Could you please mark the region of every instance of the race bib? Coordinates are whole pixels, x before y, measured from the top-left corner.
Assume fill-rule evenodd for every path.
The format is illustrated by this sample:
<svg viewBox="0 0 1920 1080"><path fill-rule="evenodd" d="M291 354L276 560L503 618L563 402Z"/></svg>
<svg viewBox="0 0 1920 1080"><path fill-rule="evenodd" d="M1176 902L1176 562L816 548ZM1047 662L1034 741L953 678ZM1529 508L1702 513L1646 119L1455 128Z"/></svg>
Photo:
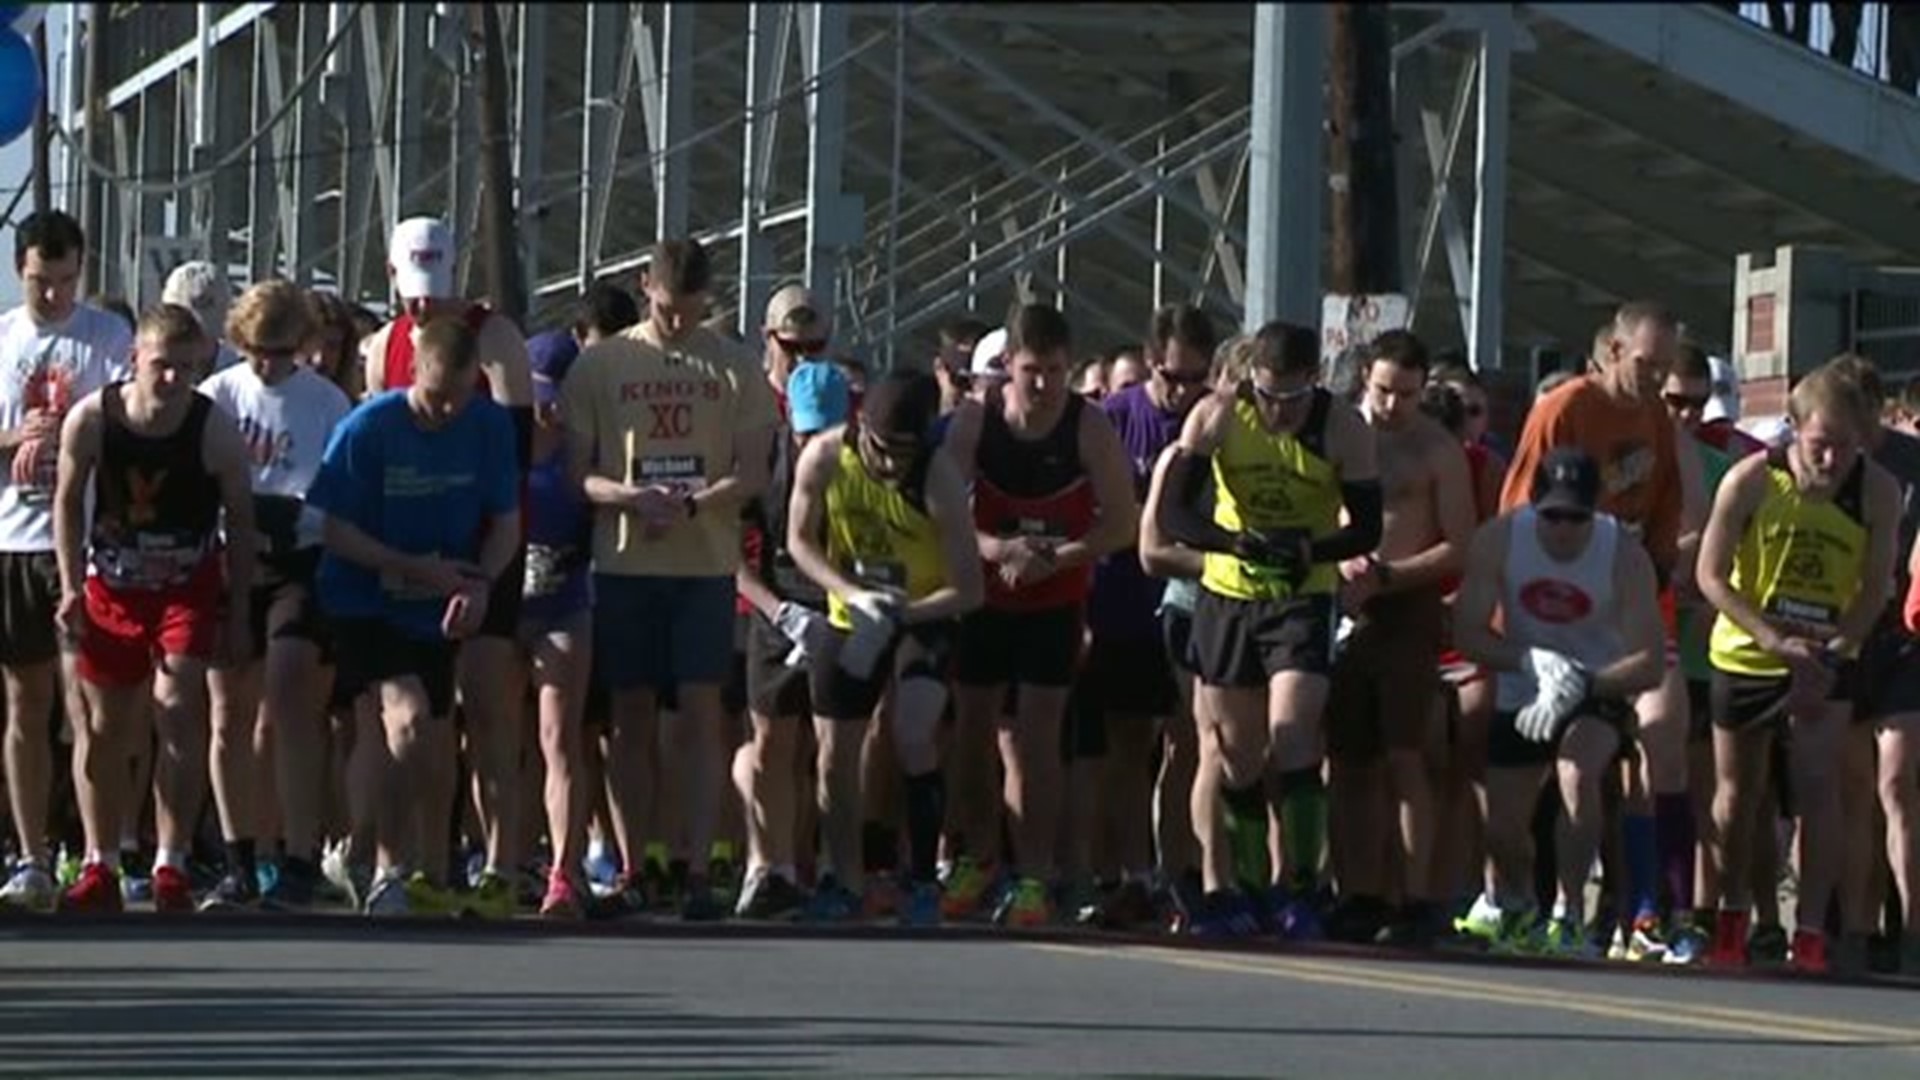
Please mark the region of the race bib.
<svg viewBox="0 0 1920 1080"><path fill-rule="evenodd" d="M640 487L663 486L682 496L697 494L707 487L703 457L699 455L665 455L639 458L632 462L631 473L633 484Z"/></svg>
<svg viewBox="0 0 1920 1080"><path fill-rule="evenodd" d="M530 599L552 596L565 587L579 562L578 551L570 546L554 546L530 543L526 552L526 568L523 587L523 596Z"/></svg>

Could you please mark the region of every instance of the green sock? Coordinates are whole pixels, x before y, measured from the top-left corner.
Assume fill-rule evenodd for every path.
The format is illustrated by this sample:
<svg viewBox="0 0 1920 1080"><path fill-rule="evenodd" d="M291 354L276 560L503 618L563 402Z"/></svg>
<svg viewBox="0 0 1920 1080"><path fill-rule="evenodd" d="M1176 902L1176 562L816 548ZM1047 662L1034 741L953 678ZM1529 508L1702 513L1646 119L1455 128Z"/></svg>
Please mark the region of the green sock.
<svg viewBox="0 0 1920 1080"><path fill-rule="evenodd" d="M1319 767L1289 771L1280 775L1282 822L1281 840L1290 882L1294 893L1310 892L1318 883L1327 827L1327 798Z"/></svg>

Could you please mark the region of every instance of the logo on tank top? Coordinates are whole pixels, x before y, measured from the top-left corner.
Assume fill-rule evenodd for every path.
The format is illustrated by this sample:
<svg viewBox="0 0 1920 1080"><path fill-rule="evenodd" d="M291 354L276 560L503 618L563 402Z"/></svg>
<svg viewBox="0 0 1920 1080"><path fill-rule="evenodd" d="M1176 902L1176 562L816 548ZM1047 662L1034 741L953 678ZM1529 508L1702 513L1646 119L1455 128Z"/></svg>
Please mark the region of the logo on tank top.
<svg viewBox="0 0 1920 1080"><path fill-rule="evenodd" d="M1585 591L1573 583L1558 579L1541 578L1529 582L1519 590L1519 603L1531 615L1543 623L1564 624L1576 622L1589 616L1594 608L1594 601Z"/></svg>

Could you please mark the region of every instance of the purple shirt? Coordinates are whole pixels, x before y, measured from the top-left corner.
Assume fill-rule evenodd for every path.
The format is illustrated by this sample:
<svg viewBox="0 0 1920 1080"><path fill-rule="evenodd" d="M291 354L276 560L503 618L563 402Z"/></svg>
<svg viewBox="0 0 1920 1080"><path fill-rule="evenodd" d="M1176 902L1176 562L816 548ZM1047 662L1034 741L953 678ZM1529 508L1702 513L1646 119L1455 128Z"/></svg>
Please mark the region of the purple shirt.
<svg viewBox="0 0 1920 1080"><path fill-rule="evenodd" d="M1138 643L1160 640L1157 613L1164 582L1144 574L1135 548L1130 546L1103 559L1095 568L1094 583L1088 602L1088 622L1095 637ZM1152 401L1145 384L1134 384L1106 398L1100 406L1120 438L1134 476L1137 496L1144 503L1154 465L1162 451L1177 439L1185 417L1162 409Z"/></svg>

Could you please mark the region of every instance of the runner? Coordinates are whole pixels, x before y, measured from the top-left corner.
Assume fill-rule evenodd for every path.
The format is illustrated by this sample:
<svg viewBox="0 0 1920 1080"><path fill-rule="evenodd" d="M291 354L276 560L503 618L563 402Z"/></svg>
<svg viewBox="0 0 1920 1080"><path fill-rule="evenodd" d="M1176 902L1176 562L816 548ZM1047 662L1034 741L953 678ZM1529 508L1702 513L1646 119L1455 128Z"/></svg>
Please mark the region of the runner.
<svg viewBox="0 0 1920 1080"><path fill-rule="evenodd" d="M506 410L479 392L481 337L463 319L433 319L413 334L409 388L381 393L356 408L334 429L306 502L324 515L324 551L316 579L322 608L330 620L343 698L374 695L391 764L386 771L376 849L378 870L364 905L369 915L403 914L439 903L434 877L445 868L429 857L448 829L440 794L453 794L426 781L450 746L457 650L491 620L490 605L505 578L519 597L520 526L515 480L519 458L513 421Z"/></svg>
<svg viewBox="0 0 1920 1080"><path fill-rule="evenodd" d="M618 334L639 323L640 313L637 303L629 291L610 281L595 281L587 287L577 303L571 335L581 350Z"/></svg>
<svg viewBox="0 0 1920 1080"><path fill-rule="evenodd" d="M927 927L941 920L940 888L934 876L946 795L936 734L948 695L943 671L956 620L981 605L985 586L961 472L931 438L939 404L937 383L926 375L893 371L871 388L861 419L814 437L800 455L788 517L787 547L800 571L827 592L831 633L804 634L810 662L809 688L819 749L822 832L833 875L822 878L814 907L819 915L843 919L858 909L862 861L857 848L861 737L846 729L868 721L892 683L895 749L905 776L911 888L901 921Z"/></svg>
<svg viewBox="0 0 1920 1080"><path fill-rule="evenodd" d="M543 796L551 862L539 913L546 918L573 919L584 916L587 893L580 871L585 842L588 789L584 764L583 725L592 653L590 557L592 520L589 508L567 471L565 418L559 410L560 388L580 352L573 336L557 331L537 335L527 343L534 380L536 423L533 460L524 509L529 552L518 638L533 677L540 748L545 767Z"/></svg>
<svg viewBox="0 0 1920 1080"><path fill-rule="evenodd" d="M1031 928L1052 920L1061 789L1061 726L1085 631L1085 604L1095 561L1132 543L1137 531L1137 505L1126 452L1106 417L1069 392L1067 378L1072 342L1067 320L1052 308L1027 304L1013 313L1006 337L1006 385L987 396L982 406L958 411L946 441L962 474L973 483L973 516L987 576L987 605L962 622L956 653L956 739L979 742L996 731L1005 775L1004 801L1013 843L1014 879L994 914L999 924ZM966 839L978 848L989 848L994 832L973 830ZM1014 717L1007 717L1004 707L1009 686L1018 694Z"/></svg>
<svg viewBox="0 0 1920 1080"><path fill-rule="evenodd" d="M1846 367L1829 363L1803 379L1788 399L1795 432L1787 448L1745 458L1730 471L1721 486L1702 543L1698 584L1719 613L1710 638L1716 774L1712 852L1718 874L1718 913L1709 961L1717 966L1745 965L1750 902L1747 861L1771 747L1777 738L1790 738L1787 757L1799 827L1797 912L1791 962L1804 973L1827 970L1824 916L1841 872L1843 838L1838 783L1844 737L1856 700L1854 661L1880 615L1892 585L1901 497L1893 478L1863 455L1878 418Z"/></svg>
<svg viewBox="0 0 1920 1080"><path fill-rule="evenodd" d="M949 414L969 395L971 360L976 344L989 333L991 328L977 319L961 318L944 325L939 332L939 350L933 359L933 371L941 389L941 416Z"/></svg>
<svg viewBox="0 0 1920 1080"><path fill-rule="evenodd" d="M675 766L685 777L689 850L704 853L711 847L722 779L720 738L725 715L721 694L732 655L736 567L740 564L740 509L764 489L778 412L753 354L701 325L707 313L712 277L707 252L697 241L667 240L656 245L643 281L650 307L647 321L582 353L563 388L562 409L568 421L572 472L597 510L594 541L596 669L612 694L608 768L628 884L633 885L649 832L640 800L648 788L642 776L658 733L658 693L671 686L695 737L690 760ZM685 919L721 919L726 910L714 899L704 865L691 868L681 913Z"/></svg>
<svg viewBox="0 0 1920 1080"><path fill-rule="evenodd" d="M776 448L768 491L750 510L751 523L761 539L735 576L741 595L751 602L754 614L748 633L748 692L754 736L736 767L735 778L748 807L749 861L736 912L742 917L767 920L792 917L806 900L798 885L795 848L797 829L796 785L801 726L814 714L808 690L809 648L826 626L827 594L802 572L788 549L788 508L794 484L796 461L810 442L822 432L846 422L851 395L844 376L831 364L803 363L784 383L788 422ZM835 750L846 752L837 740Z"/></svg>
<svg viewBox="0 0 1920 1080"><path fill-rule="evenodd" d="M55 904L55 884L48 846L49 792L53 779L52 736L60 647L54 617L60 597L60 577L55 556L53 506L61 425L70 406L120 376L133 353L132 329L114 315L77 301L86 255L85 237L76 220L57 210L28 216L14 230L15 264L24 303L0 316L0 457L8 466L0 475L0 666L5 686L6 783L19 854L0 893L0 907L47 911ZM105 837L117 853L121 835ZM68 716L78 718L81 710L69 707Z"/></svg>
<svg viewBox="0 0 1920 1080"><path fill-rule="evenodd" d="M1370 942L1389 926L1391 883L1397 877L1404 902L1392 926L1393 940L1424 948L1443 932L1446 914L1432 876L1438 819L1430 772L1439 765L1444 737L1434 705L1440 689L1437 667L1446 621L1445 584L1461 570L1476 523L1466 456L1453 436L1419 411L1430 362L1424 343L1406 331L1389 331L1369 345L1361 413L1374 432L1384 498L1382 538L1378 550L1341 563L1341 606L1354 624L1334 665L1327 707L1336 830L1334 847L1342 896L1334 937ZM1396 876L1382 863L1396 819L1401 865Z"/></svg>
<svg viewBox="0 0 1920 1080"><path fill-rule="evenodd" d="M232 289L223 272L211 262L195 259L176 266L169 274L163 286L159 301L184 307L193 313L200 322L207 341L203 365L196 373L196 384L241 362L241 356L225 336L229 310L233 300Z"/></svg>
<svg viewBox="0 0 1920 1080"><path fill-rule="evenodd" d="M518 865L520 835L517 779L524 740L522 708L527 675L518 640L525 567L525 550L519 550L505 574L495 579L496 592L487 602L488 618L460 645L458 663L459 700L485 838L485 864L474 883L471 905L479 913L500 918L513 913L517 892L507 877ZM532 380L525 341L511 320L485 306L460 299L454 276L458 252L450 229L438 219L418 217L399 222L390 239L387 267L392 286L405 307L401 315L363 342L369 393L409 388L413 381L415 331L429 321L455 318L473 331L477 340L480 390L506 409L515 430L517 473L524 492L534 426ZM446 805L456 804L451 791L458 778L451 728L430 731L446 741L429 752L428 783L435 806L447 791ZM430 839L425 872L434 881L450 867L436 832Z"/></svg>
<svg viewBox="0 0 1920 1080"><path fill-rule="evenodd" d="M1502 496L1501 505L1509 510L1525 502L1534 470L1549 450L1566 445L1581 449L1598 464L1602 477L1600 509L1625 526L1647 549L1661 585L1661 613L1670 644L1675 632L1673 583L1691 575L1678 561L1688 475L1681 468L1675 429L1659 398L1678 349L1678 325L1670 312L1656 304L1634 301L1620 307L1613 320L1596 331L1591 370L1537 400L1526 421ZM1637 769L1623 806L1625 889L1614 889L1621 917L1630 920L1622 952L1648 956L1665 951L1657 910L1660 843L1654 809L1660 796L1685 796L1687 707L1683 676L1671 662L1655 691L1635 700Z"/></svg>
<svg viewBox="0 0 1920 1080"><path fill-rule="evenodd" d="M324 807L327 746L321 664L325 640L313 587L321 553L318 519L303 504L332 431L352 408L345 394L301 361L317 333L313 311L302 289L277 279L245 291L229 313L226 334L244 361L210 377L200 389L237 427L247 447L255 526L260 537L247 650L232 652L230 664L215 664L209 679L213 721L211 772L223 836L231 853L226 875L202 904L205 910L245 906L257 899L255 846L277 819L289 852L266 899L270 906L300 909L311 905L318 876L320 824ZM254 753L257 727L272 730L274 761L259 760ZM271 769L279 799L255 785L254 777Z"/></svg>
<svg viewBox="0 0 1920 1080"><path fill-rule="evenodd" d="M1836 974L1866 974L1870 936L1879 928L1881 909L1888 892L1875 842L1875 804L1885 813L1885 859L1901 904L1889 912L1889 930L1902 930L1911 944L1920 933L1920 898L1914 895L1920 883L1920 850L1914 846L1920 811L1920 644L1903 626L1902 605L1887 607L1861 653L1858 707L1847 740L1841 793L1847 857L1841 885L1843 937L1834 942L1831 959ZM1902 498L1896 555L1913 552L1920 529L1920 441L1888 424L1884 384L1870 360L1849 354L1835 361L1874 407L1877 420L1868 439L1870 457L1893 477ZM1896 557L1893 596L1903 599L1909 594L1911 560ZM1910 943L1905 968L1920 975L1920 954Z"/></svg>
<svg viewBox="0 0 1920 1080"><path fill-rule="evenodd" d="M152 878L154 905L161 912L189 911L193 901L184 866L207 783L206 666L218 646L224 657L247 652L256 547L247 450L235 423L192 389L191 377L208 341L193 313L174 305L157 305L140 318L131 380L110 384L81 400L63 423L55 530L62 589L56 622L75 650L74 668L87 702L84 720L75 722L74 773L88 849L86 865L60 903L68 911L114 911L122 904L113 845L141 803L124 770L151 709L157 741L154 781L158 849ZM217 542L223 512L227 531L224 558ZM245 849L229 848L229 861L247 862Z"/></svg>
<svg viewBox="0 0 1920 1080"><path fill-rule="evenodd" d="M1559 447L1536 459L1530 504L1506 512L1476 532L1455 611L1456 643L1467 657L1497 672L1497 710L1489 735L1486 828L1490 859L1485 892L1462 924L1504 949L1564 956L1593 956L1584 921L1584 889L1602 835L1601 779L1632 738L1631 698L1658 684L1664 663L1654 568L1644 551L1612 516L1597 512L1603 480L1594 459L1574 447ZM1555 835L1557 896L1549 919L1539 921L1533 909L1533 809L1552 770L1562 808Z"/></svg>
<svg viewBox="0 0 1920 1080"><path fill-rule="evenodd" d="M1244 911L1248 899L1235 888L1235 865L1264 869L1269 806L1281 820L1287 889L1273 898L1278 928L1287 937L1319 937L1318 887L1325 836L1322 720L1328 689L1339 564L1377 549L1381 536L1381 493L1372 433L1359 413L1317 386L1320 336L1309 328L1274 322L1258 331L1250 377L1230 391L1217 392L1194 408L1184 427L1158 524L1169 538L1208 554L1193 618L1193 644L1203 685L1197 696L1196 721L1216 760L1202 762L1193 807L1210 910ZM1215 500L1210 514L1199 508L1210 486ZM1265 890L1272 880L1252 880L1244 886ZM1201 798L1219 784L1221 799Z"/></svg>
<svg viewBox="0 0 1920 1080"><path fill-rule="evenodd" d="M1155 815L1153 751L1180 702L1160 626L1161 582L1145 574L1140 553L1129 547L1099 562L1088 602L1089 648L1080 677L1080 689L1103 727L1104 773L1098 780L1106 811L1094 824L1115 834L1122 880L1094 914L1095 923L1113 929L1127 929L1154 918L1154 852L1158 850L1163 884L1199 867L1186 813L1172 812L1164 800ZM1186 414L1207 392L1217 340L1213 325L1201 308L1169 304L1154 313L1145 342L1151 377L1111 394L1101 406L1128 456L1137 496L1144 501L1161 451L1176 440ZM1183 805L1189 796L1184 788L1171 796Z"/></svg>

